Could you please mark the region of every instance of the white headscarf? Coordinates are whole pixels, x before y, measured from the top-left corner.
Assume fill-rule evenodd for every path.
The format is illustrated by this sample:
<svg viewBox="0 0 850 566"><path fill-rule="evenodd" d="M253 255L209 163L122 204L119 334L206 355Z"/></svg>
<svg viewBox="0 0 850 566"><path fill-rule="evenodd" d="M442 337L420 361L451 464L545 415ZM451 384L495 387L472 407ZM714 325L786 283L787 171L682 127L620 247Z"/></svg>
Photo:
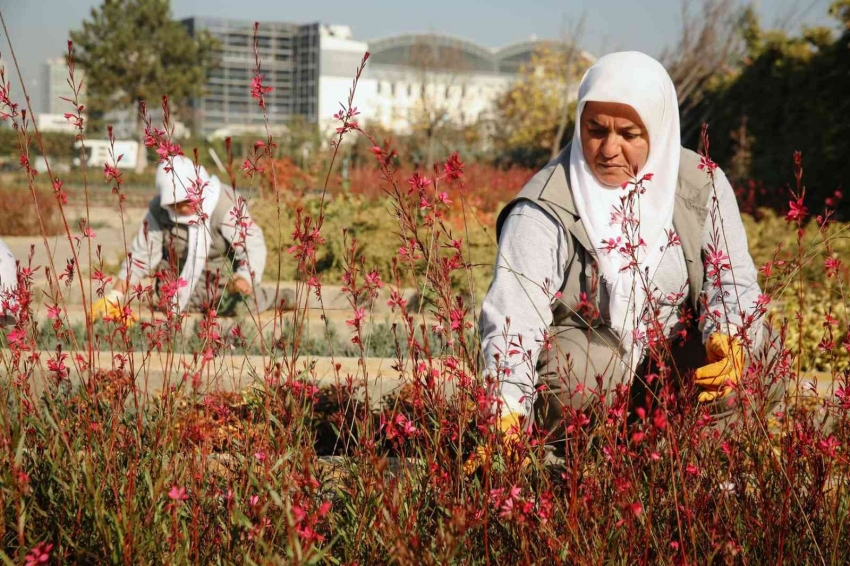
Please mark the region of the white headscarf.
<svg viewBox="0 0 850 566"><path fill-rule="evenodd" d="M192 160L184 156L174 156L172 163L161 162L156 170L155 182L160 195L160 203L163 207L179 202L192 200L192 191L198 191L197 182L201 182L200 196L202 200L201 208L206 218L200 222L198 214L178 215L170 207L165 209L173 222L188 225L187 258L179 277L189 284L178 289L177 300L180 309L185 310L188 305L192 292L204 271L212 241L210 223L212 214L218 202L221 192L221 184L216 176L210 176L202 165L197 171Z"/></svg>
<svg viewBox="0 0 850 566"><path fill-rule="evenodd" d="M681 140L678 104L675 88L667 72L659 62L645 54L637 52L618 52L601 57L586 73L580 85L576 116L576 125L570 159L570 179L574 202L591 243L596 247L595 255L610 298L609 307L612 328L621 336L623 349L631 354L632 369L643 355L644 340L635 341L635 334L641 336L646 327L641 317L646 303L646 294L633 269L620 270L627 263L619 253L601 250L603 240L625 238L620 224L612 221L612 214L628 190L604 186L594 176L583 155L580 132L581 117L585 104L591 101L627 104L636 110L648 131L650 148L647 162L637 174L638 180L648 173L654 174L651 180L645 183L646 192L640 196L636 209L640 222L640 236L646 243L638 257L642 274L648 269L650 278L654 275L662 256L667 240L666 230L672 227L673 212L678 176Z"/></svg>

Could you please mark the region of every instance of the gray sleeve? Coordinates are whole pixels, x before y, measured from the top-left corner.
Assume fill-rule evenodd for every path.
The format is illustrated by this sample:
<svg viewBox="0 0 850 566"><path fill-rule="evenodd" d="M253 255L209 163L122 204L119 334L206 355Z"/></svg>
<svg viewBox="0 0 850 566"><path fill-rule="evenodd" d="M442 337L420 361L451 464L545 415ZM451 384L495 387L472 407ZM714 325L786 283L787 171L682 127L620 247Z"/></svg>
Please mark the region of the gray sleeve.
<svg viewBox="0 0 850 566"><path fill-rule="evenodd" d="M4 292L8 292L17 288L17 270L15 257L6 244L0 239L0 291Z"/></svg>
<svg viewBox="0 0 850 566"><path fill-rule="evenodd" d="M562 227L540 207L530 202L523 201L514 206L504 224L500 237L493 281L483 301L479 323L483 360L487 372L495 373L497 353L503 370L500 384L504 411L527 413L531 405L536 382L535 368L544 333L552 323L552 304L562 284L567 254L567 241Z"/></svg>
<svg viewBox="0 0 850 566"><path fill-rule="evenodd" d="M161 227L152 214L148 212L139 230L130 247L130 257L124 259L118 275L121 279L127 277L129 268L129 284L134 285L144 278L150 276L159 264L163 254L162 249L163 237ZM128 266L128 259L132 260Z"/></svg>
<svg viewBox="0 0 850 566"><path fill-rule="evenodd" d="M14 312L17 302L14 293L17 287L17 267L15 257L4 241L0 240L0 326L12 326L15 322Z"/></svg>
<svg viewBox="0 0 850 566"><path fill-rule="evenodd" d="M749 337L759 342L761 325L752 320L761 291L757 281L758 273L749 251L747 237L734 192L724 173L718 169L715 173L715 191L709 204L709 211L703 234L703 249L706 259L705 265L706 273L703 289L708 310L703 313L703 341L707 340L712 331L733 335L743 326L750 328ZM713 253L715 258L714 263L730 266L713 273L710 258Z"/></svg>
<svg viewBox="0 0 850 566"><path fill-rule="evenodd" d="M235 275L239 276L255 285L259 285L262 280L267 257L267 251L263 231L251 218L245 199L237 193L237 202L222 223L220 230L223 236L232 247L237 264Z"/></svg>

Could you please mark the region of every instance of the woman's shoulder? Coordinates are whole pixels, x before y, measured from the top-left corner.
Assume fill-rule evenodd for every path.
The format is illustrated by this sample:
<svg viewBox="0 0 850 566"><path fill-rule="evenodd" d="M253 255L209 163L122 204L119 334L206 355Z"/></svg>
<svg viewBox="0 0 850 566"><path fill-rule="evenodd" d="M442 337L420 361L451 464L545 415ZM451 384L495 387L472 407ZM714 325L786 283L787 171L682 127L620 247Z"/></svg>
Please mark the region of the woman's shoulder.
<svg viewBox="0 0 850 566"><path fill-rule="evenodd" d="M547 230L560 233L563 229L558 221L547 211L541 206L533 201L525 199L519 199L513 205L507 215L506 222L510 219L513 224L519 223L523 224L527 222L533 223L539 225Z"/></svg>

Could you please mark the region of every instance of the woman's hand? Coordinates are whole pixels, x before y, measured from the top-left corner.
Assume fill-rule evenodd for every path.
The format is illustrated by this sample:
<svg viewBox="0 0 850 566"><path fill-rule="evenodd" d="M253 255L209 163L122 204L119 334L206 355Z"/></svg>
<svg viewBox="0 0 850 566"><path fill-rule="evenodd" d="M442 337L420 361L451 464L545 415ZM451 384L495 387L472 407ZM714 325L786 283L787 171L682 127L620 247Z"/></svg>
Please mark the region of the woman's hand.
<svg viewBox="0 0 850 566"><path fill-rule="evenodd" d="M508 460L516 458L518 445L522 442L522 423L524 416L519 413L511 412L501 417L497 423L496 427L505 449L504 454ZM492 460L494 449L494 445L489 444L479 446L476 450L464 464L463 469L465 475L472 475L480 468ZM521 465L525 467L529 462L528 458L524 458Z"/></svg>
<svg viewBox="0 0 850 566"><path fill-rule="evenodd" d="M226 288L227 291L232 294L240 294L244 296L250 296L252 293L252 287L251 283L241 276L235 275L228 281Z"/></svg>
<svg viewBox="0 0 850 566"><path fill-rule="evenodd" d="M91 309L90 314L92 320L105 319L113 320L124 324L128 328L132 327L139 319L138 314L134 313L128 304L124 303L124 292L118 289L117 286L103 297L93 302Z"/></svg>
<svg viewBox="0 0 850 566"><path fill-rule="evenodd" d="M724 397L732 391L732 386L738 383L743 375L744 367L744 352L743 347L739 339L720 333L712 333L705 345L709 364L702 366L696 370L694 383L703 390L699 395L698 399L699 403L707 403Z"/></svg>

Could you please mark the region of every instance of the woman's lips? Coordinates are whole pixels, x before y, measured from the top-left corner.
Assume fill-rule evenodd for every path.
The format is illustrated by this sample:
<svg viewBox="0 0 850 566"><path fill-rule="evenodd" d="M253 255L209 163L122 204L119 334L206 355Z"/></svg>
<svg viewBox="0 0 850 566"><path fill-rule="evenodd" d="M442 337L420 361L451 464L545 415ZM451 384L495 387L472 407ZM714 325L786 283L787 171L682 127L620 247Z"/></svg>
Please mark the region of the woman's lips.
<svg viewBox="0 0 850 566"><path fill-rule="evenodd" d="M598 166L602 168L607 170L622 169L623 167L624 166L613 164L608 164L598 163Z"/></svg>

